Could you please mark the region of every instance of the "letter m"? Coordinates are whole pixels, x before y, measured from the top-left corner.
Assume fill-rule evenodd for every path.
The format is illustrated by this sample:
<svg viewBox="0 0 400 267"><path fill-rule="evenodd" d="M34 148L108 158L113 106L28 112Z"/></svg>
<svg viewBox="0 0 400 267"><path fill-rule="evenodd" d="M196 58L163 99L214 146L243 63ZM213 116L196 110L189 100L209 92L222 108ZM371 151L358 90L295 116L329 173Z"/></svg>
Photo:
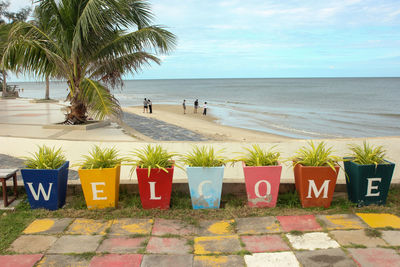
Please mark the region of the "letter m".
<svg viewBox="0 0 400 267"><path fill-rule="evenodd" d="M316 198L318 198L323 191L323 198L327 198L328 193L328 189L330 181L331 180L325 180L323 184L322 185L319 190L317 188L314 180L309 180L309 183L308 194L306 198L312 198L311 193L313 192Z"/></svg>
<svg viewBox="0 0 400 267"><path fill-rule="evenodd" d="M32 183L27 183L33 197L36 201L39 200L40 196L40 194L42 194L45 201L48 201L50 197L51 190L53 183L49 183L49 186L47 194L46 193L41 182L40 184L39 182L38 191L39 192L35 192L34 187L33 189Z"/></svg>

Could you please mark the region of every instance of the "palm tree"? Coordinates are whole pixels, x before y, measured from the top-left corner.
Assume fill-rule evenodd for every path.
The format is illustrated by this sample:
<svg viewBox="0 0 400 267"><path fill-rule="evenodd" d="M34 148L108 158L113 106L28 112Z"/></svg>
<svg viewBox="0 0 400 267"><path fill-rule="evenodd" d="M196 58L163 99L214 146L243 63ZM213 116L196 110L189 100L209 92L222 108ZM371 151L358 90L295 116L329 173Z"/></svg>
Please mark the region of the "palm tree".
<svg viewBox="0 0 400 267"><path fill-rule="evenodd" d="M3 62L4 66L13 70L29 71L42 78L47 77L66 80L69 92L67 98L71 104L68 119L74 123L80 123L85 122L89 111L91 116L102 119L106 116L119 116L121 111L119 103L110 92L109 87L114 87L122 85L122 76L128 73L135 73L152 62L159 64L160 60L156 55L169 53L175 45L176 36L161 26L152 25L153 16L149 4L143 0L41 0L36 8L34 22L20 22L14 25L10 32L9 39L9 44L5 51Z"/></svg>

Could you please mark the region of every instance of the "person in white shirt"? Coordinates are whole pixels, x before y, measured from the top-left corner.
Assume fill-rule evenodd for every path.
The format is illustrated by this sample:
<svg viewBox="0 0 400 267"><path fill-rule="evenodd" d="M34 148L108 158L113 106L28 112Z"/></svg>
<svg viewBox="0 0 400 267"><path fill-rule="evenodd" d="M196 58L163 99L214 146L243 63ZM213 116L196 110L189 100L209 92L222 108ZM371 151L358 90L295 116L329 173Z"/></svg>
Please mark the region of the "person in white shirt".
<svg viewBox="0 0 400 267"><path fill-rule="evenodd" d="M207 113L207 102L204 102L203 109L203 115L206 115Z"/></svg>

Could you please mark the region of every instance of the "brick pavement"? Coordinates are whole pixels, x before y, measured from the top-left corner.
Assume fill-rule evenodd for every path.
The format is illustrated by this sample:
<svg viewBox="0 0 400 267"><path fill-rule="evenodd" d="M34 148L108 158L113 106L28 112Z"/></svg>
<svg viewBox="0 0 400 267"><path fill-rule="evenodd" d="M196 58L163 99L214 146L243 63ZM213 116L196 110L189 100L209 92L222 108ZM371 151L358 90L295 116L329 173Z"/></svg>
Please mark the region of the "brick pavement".
<svg viewBox="0 0 400 267"><path fill-rule="evenodd" d="M196 225L187 225L184 221L161 219L138 219L98 220L62 218L54 218L38 219L32 222L11 245L7 251L10 255L0 255L0 266L175 266L287 266L363 266L400 266L400 218L391 214L363 214L314 215L240 218L234 220L210 221L201 221Z"/></svg>

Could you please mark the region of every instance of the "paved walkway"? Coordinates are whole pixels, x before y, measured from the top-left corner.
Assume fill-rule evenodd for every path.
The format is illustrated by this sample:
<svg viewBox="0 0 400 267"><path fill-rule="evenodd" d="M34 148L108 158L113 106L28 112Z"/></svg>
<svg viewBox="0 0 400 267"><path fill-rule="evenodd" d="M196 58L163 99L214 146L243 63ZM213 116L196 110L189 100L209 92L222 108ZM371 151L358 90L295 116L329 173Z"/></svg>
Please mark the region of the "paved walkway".
<svg viewBox="0 0 400 267"><path fill-rule="evenodd" d="M108 221L101 220L58 218L39 219L32 222L12 244L8 250L11 255L0 256L0 266L39 266L171 266L175 267L186 266L283 266L287 267L294 266L363 266L400 266L400 218L390 214L377 214L359 213L357 214L287 216L240 218L234 220L212 221L200 221L198 226L190 225L178 220L154 219L120 219Z"/></svg>

